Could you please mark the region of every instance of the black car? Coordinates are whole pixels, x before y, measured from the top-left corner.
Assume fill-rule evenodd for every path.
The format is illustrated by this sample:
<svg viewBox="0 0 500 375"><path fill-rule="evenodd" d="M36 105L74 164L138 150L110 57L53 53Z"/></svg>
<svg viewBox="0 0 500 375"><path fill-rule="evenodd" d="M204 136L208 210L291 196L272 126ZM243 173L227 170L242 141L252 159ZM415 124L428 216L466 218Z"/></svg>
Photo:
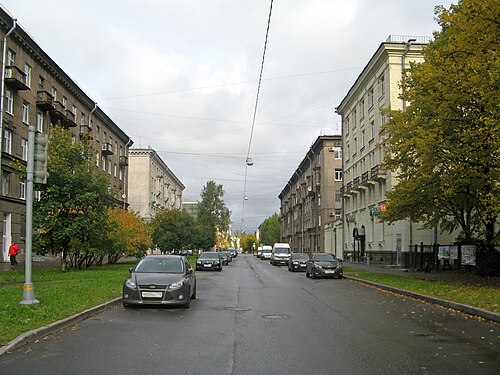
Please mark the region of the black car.
<svg viewBox="0 0 500 375"><path fill-rule="evenodd" d="M228 251L220 251L217 253L219 253L221 257L222 265L225 266L229 265L229 261L230 263L232 260L232 258Z"/></svg>
<svg viewBox="0 0 500 375"><path fill-rule="evenodd" d="M131 276L124 282L123 287L122 301L124 306L149 304L158 305L182 305L187 308L190 306L191 299L196 299L196 275L190 264L184 256L172 255L150 255L142 259L135 268L130 269Z"/></svg>
<svg viewBox="0 0 500 375"><path fill-rule="evenodd" d="M196 262L196 270L213 270L222 271L222 262L221 255L217 252L202 252Z"/></svg>
<svg viewBox="0 0 500 375"><path fill-rule="evenodd" d="M306 263L308 259L309 261L309 255L306 253L293 253L289 259L288 262L288 270L292 272L297 271L305 271L306 269Z"/></svg>
<svg viewBox="0 0 500 375"><path fill-rule="evenodd" d="M336 259L334 255L329 253L313 253L310 258L307 262L306 267L306 277L310 277L314 278L321 277L330 277L343 278L343 270L342 263Z"/></svg>

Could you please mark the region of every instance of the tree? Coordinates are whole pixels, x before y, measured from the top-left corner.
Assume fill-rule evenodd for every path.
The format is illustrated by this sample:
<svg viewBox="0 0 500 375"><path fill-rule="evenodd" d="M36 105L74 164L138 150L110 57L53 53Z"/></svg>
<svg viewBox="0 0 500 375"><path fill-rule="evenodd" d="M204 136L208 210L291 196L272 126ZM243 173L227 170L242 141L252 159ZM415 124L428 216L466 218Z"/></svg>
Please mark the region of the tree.
<svg viewBox="0 0 500 375"><path fill-rule="evenodd" d="M145 255L147 249L152 246L152 240L150 231L150 227L146 225L142 219L134 212L125 210L119 207L113 207L108 209L108 217L110 230L109 235L110 242L108 247L106 247L107 251L108 263L112 264L117 262L122 255L135 256L139 258Z"/></svg>
<svg viewBox="0 0 500 375"><path fill-rule="evenodd" d="M388 199L386 212L381 215L381 219L391 222L409 217L422 222L429 228L439 223L447 230L461 229L461 240L469 242L481 238L487 250L492 251L499 235L495 228L500 212L500 127L499 110L500 96L499 67L499 10L497 1L487 0L462 0L448 9L440 7L435 9L442 30L434 34L435 39L424 50L425 63L412 64L403 83L403 97L409 104L406 111L389 111L390 118L384 128L386 156L384 164L386 168L398 173L400 181L387 195Z"/></svg>
<svg viewBox="0 0 500 375"><path fill-rule="evenodd" d="M278 216L276 213L271 216L265 219L265 221L259 226L260 232L260 242L263 244L272 245L277 242L280 242L280 226Z"/></svg>
<svg viewBox="0 0 500 375"><path fill-rule="evenodd" d="M256 236L252 234L248 234L243 237L241 241L241 245L242 249L246 252L252 252L253 247L257 242Z"/></svg>
<svg viewBox="0 0 500 375"><path fill-rule="evenodd" d="M181 210L173 209L175 210L165 210L156 215L156 216L152 223L153 229L153 243L160 248L162 254L166 251L180 250L187 247L193 248L197 238L197 228L195 220L191 214Z"/></svg>
<svg viewBox="0 0 500 375"><path fill-rule="evenodd" d="M70 266L81 268L83 264L89 266L94 262L103 242L107 237L107 209L113 202L114 196L110 189L108 180L104 173L95 169L93 161L95 151L90 142L85 140L80 143L73 142L71 133L59 127L51 127L48 169L49 174L47 184L36 186L40 193L40 200L35 200L33 212L33 228L39 233L34 239L34 248L36 253L43 254L50 252L61 255L61 267L64 271L68 262Z"/></svg>
<svg viewBox="0 0 500 375"><path fill-rule="evenodd" d="M223 186L217 184L213 181L208 181L206 185L202 188L201 197L202 199L198 206L198 222L205 228L204 230L212 233L212 246L216 244L216 235L217 231L220 233L226 233L230 227L230 217L231 213L223 201L224 193Z"/></svg>

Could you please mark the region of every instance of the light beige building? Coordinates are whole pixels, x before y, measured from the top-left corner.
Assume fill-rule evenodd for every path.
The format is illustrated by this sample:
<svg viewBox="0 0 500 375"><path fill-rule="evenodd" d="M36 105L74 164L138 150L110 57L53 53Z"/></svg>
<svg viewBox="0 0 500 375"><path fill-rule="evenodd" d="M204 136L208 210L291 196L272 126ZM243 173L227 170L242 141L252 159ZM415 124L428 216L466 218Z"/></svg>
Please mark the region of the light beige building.
<svg viewBox="0 0 500 375"><path fill-rule="evenodd" d="M126 189L128 148L133 142L96 104L45 51L40 47L26 31L21 27L0 7L0 38L3 42L2 69L0 116L0 184L0 215L3 223L0 228L2 239L2 254L0 260L6 261L9 244L14 239L23 251L26 232L26 212L25 208L26 190L26 183L17 172L17 165L27 166L28 134L29 126L36 126L37 131L48 134L51 126L58 125L67 129L73 134L73 138L76 143L84 136L91 138L95 145L95 165L106 172L111 186L117 191L116 200L117 205L126 206Z"/></svg>
<svg viewBox="0 0 500 375"><path fill-rule="evenodd" d="M342 117L342 138L344 154L343 177L343 240L345 256L361 256L368 253L375 260L401 265L408 262L410 244L418 244L451 243L452 237L440 234L440 229L432 230L422 230L421 226L408 220L398 222L392 225L384 224L377 219L377 214L385 208L386 194L398 181L398 175L381 169L380 165L384 158L384 151L381 145L382 140L379 132L386 119L379 109L386 108L405 110L406 104L400 97L401 91L400 85L403 75L403 69L409 68L410 62L423 62L422 50L430 39L425 37L391 36L381 44L335 111Z"/></svg>
<svg viewBox="0 0 500 375"><path fill-rule="evenodd" d="M181 209L182 203L182 193L185 187L154 150L150 149L129 149L129 170L128 189L130 209L138 213L140 217L146 220L150 220L154 218L158 212L167 209Z"/></svg>
<svg viewBox="0 0 500 375"><path fill-rule="evenodd" d="M280 210L281 240L290 244L293 252L307 252L330 251L330 249L325 249L325 225L341 219L341 200L340 189L342 182L342 150L341 137L337 135L321 135L316 139L300 164L279 195L281 205Z"/></svg>

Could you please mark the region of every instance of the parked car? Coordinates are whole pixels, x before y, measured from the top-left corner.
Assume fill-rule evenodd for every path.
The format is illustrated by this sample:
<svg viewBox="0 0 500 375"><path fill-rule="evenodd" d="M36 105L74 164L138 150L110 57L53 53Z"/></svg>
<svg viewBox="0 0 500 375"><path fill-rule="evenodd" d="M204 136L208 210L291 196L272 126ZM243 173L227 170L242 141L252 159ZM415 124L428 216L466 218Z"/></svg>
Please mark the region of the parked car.
<svg viewBox="0 0 500 375"><path fill-rule="evenodd" d="M342 263L336 259L334 255L329 253L313 253L309 259L306 264L306 277L310 277L314 278L319 277L330 277L343 278L343 270Z"/></svg>
<svg viewBox="0 0 500 375"><path fill-rule="evenodd" d="M254 256L255 255L259 258L260 258L262 251L262 246L259 246L256 252L256 255L254 252Z"/></svg>
<svg viewBox="0 0 500 375"><path fill-rule="evenodd" d="M221 255L222 264L223 266L225 265L227 266L232 260L232 258L229 252L225 251L221 251L217 252Z"/></svg>
<svg viewBox="0 0 500 375"><path fill-rule="evenodd" d="M231 247L229 247L228 250L232 256L233 258L237 257L238 254L235 248Z"/></svg>
<svg viewBox="0 0 500 375"><path fill-rule="evenodd" d="M306 253L293 253L289 259L288 262L288 270L292 272L297 271L305 271L306 269L307 260L309 260L309 255Z"/></svg>
<svg viewBox="0 0 500 375"><path fill-rule="evenodd" d="M149 255L142 259L135 268L130 268L130 277L126 279L123 285L122 301L124 308L133 305L157 304L164 305L174 305L178 304L188 308L192 299L196 299L196 276L194 271L188 261L184 256L174 255Z"/></svg>
<svg viewBox="0 0 500 375"><path fill-rule="evenodd" d="M262 250L260 259L263 260L270 260L272 252L272 247L267 245L264 245Z"/></svg>
<svg viewBox="0 0 500 375"><path fill-rule="evenodd" d="M220 253L216 252L202 252L197 260L196 265L196 270L213 270L222 271L222 261Z"/></svg>
<svg viewBox="0 0 500 375"><path fill-rule="evenodd" d="M289 259L291 255L291 251L290 246L288 243L274 243L270 259L270 263L273 265L287 265Z"/></svg>

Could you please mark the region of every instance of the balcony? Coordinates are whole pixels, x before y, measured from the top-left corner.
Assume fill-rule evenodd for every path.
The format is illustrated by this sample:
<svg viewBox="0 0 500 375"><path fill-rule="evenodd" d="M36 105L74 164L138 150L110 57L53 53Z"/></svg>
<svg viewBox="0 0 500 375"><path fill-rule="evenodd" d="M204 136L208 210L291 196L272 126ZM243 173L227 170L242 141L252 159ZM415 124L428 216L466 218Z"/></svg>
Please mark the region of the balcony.
<svg viewBox="0 0 500 375"><path fill-rule="evenodd" d="M113 147L111 143L103 143L102 146L102 153L105 155L112 155L114 154L113 149Z"/></svg>
<svg viewBox="0 0 500 375"><path fill-rule="evenodd" d="M30 88L26 83L26 73L16 66L5 66L5 84L11 88L15 90L29 90Z"/></svg>
<svg viewBox="0 0 500 375"><path fill-rule="evenodd" d="M379 166L377 165L371 169L371 179L375 181L381 180L385 180L387 176L386 175L385 171L380 171Z"/></svg>
<svg viewBox="0 0 500 375"><path fill-rule="evenodd" d="M39 91L38 90L37 95L36 105L39 110L46 111L51 111L55 109L54 105L54 101L53 97L49 92L45 91Z"/></svg>
<svg viewBox="0 0 500 375"><path fill-rule="evenodd" d="M66 114L65 118L63 121L63 125L67 127L75 127L77 126L76 119L76 114L72 112L70 111L72 110L65 110L65 114Z"/></svg>
<svg viewBox="0 0 500 375"><path fill-rule="evenodd" d="M122 166L127 166L129 165L128 161L128 157L126 156L120 156L119 159L119 165Z"/></svg>
<svg viewBox="0 0 500 375"><path fill-rule="evenodd" d="M56 123L58 122L62 125L64 124L63 123L66 119L65 112L66 110L61 102L57 101L53 101L54 107L54 109L49 112L52 121Z"/></svg>

